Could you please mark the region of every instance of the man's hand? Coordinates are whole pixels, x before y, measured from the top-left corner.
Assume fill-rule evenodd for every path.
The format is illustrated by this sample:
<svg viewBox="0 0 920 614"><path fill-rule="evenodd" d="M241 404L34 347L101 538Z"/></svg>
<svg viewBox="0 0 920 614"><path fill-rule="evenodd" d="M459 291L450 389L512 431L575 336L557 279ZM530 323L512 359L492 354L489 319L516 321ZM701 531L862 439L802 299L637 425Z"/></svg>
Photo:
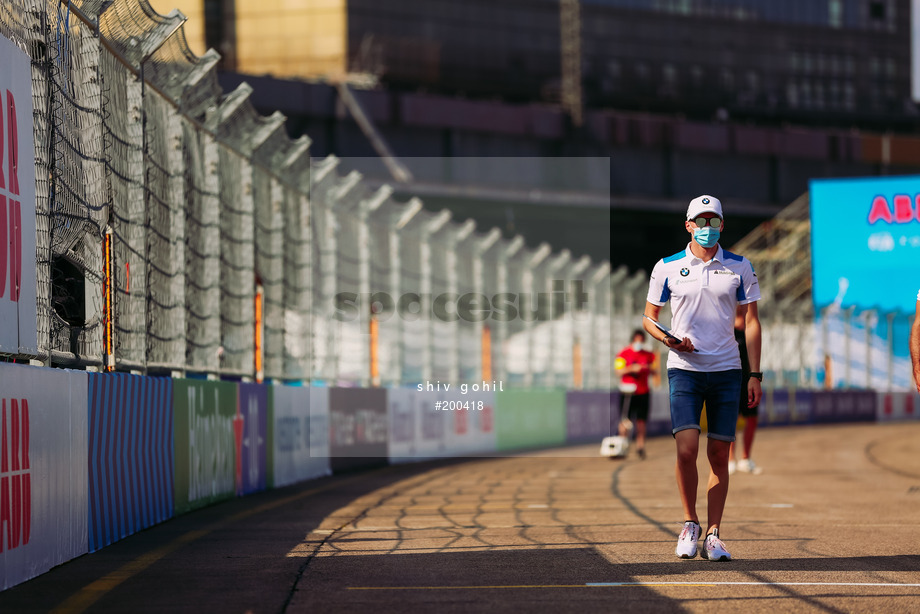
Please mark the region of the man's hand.
<svg viewBox="0 0 920 614"><path fill-rule="evenodd" d="M762 385L759 379L749 376L747 385L748 393L748 407L752 408L756 406L760 403L762 396Z"/></svg>
<svg viewBox="0 0 920 614"><path fill-rule="evenodd" d="M693 344L689 337L685 337L680 343L678 343L670 337L666 337L665 342L668 347L677 351L684 352L693 352L694 348Z"/></svg>

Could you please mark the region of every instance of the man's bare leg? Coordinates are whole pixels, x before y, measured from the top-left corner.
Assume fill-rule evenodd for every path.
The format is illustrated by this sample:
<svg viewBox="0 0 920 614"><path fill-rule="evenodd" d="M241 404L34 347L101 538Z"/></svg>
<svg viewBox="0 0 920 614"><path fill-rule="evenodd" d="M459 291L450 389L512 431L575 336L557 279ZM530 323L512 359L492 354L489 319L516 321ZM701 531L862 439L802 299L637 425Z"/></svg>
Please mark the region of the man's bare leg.
<svg viewBox="0 0 920 614"><path fill-rule="evenodd" d="M708 485L708 522L707 533L713 529L719 527L727 497L729 481L728 465L730 442L709 438L707 446L707 454L710 465L710 475Z"/></svg>
<svg viewBox="0 0 920 614"><path fill-rule="evenodd" d="M677 452L676 475L680 495L685 515L684 521L691 520L698 522L696 507L698 480L697 461L700 431L691 428L676 432L675 437Z"/></svg>

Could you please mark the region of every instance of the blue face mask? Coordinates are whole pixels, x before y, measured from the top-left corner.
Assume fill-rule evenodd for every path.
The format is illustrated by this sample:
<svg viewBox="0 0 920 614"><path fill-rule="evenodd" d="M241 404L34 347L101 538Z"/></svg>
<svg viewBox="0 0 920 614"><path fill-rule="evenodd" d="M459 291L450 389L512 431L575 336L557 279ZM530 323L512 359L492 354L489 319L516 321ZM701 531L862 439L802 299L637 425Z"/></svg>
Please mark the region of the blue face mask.
<svg viewBox="0 0 920 614"><path fill-rule="evenodd" d="M710 226L707 226L701 229L695 229L693 235L695 240L701 247L710 248L716 245L720 237L720 231L717 229Z"/></svg>

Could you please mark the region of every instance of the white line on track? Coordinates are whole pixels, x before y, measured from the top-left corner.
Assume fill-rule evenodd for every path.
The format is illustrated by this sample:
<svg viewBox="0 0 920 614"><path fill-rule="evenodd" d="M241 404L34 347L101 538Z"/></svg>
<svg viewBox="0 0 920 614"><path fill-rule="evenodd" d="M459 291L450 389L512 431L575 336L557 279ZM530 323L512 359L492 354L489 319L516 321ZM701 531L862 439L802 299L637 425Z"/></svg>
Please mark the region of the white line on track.
<svg viewBox="0 0 920 614"><path fill-rule="evenodd" d="M752 582L748 581L722 582L701 581L697 582L618 582L575 584L503 585L467 585L445 586L348 586L346 590L362 591L383 590L395 591L400 590L478 590L501 589L548 589L581 588L628 587L654 587L675 586L698 587L735 586L762 586L766 587L777 586L855 587L904 588L920 588L920 583L888 583L824 582Z"/></svg>

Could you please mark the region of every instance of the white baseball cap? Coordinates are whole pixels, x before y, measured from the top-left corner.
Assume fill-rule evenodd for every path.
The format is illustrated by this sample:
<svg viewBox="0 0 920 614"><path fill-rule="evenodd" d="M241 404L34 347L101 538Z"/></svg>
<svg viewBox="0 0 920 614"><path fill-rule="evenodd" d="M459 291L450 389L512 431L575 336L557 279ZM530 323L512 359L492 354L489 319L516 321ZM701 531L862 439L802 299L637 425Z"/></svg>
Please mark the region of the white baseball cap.
<svg viewBox="0 0 920 614"><path fill-rule="evenodd" d="M723 215L721 202L718 198L708 195L702 195L693 199L690 203L687 212L687 220L691 220L703 213L715 213L720 218L724 219Z"/></svg>

